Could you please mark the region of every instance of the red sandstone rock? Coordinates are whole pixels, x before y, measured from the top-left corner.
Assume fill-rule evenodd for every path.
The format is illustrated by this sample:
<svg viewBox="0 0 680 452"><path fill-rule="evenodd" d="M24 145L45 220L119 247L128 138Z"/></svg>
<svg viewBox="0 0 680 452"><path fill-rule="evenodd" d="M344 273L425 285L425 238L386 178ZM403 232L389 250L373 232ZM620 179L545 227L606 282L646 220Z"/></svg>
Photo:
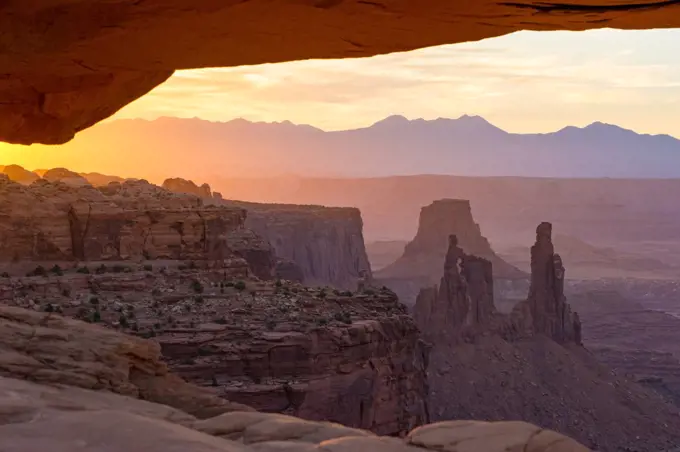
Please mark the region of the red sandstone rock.
<svg viewBox="0 0 680 452"><path fill-rule="evenodd" d="M474 222L469 201L461 200L445 199L436 201L421 209L418 231L413 240L406 245L403 255L395 262L380 270L375 272L375 278L397 291L402 302L413 306L419 289L439 283L442 273L442 267L446 254L448 237L453 234L457 237L458 245L466 255L473 255L489 261L493 266L493 276L497 279L514 279L527 277L524 273L504 261L494 253L488 241L481 233L479 225Z"/></svg>
<svg viewBox="0 0 680 452"><path fill-rule="evenodd" d="M164 81L177 69L270 63L302 59L361 57L498 36L524 29L543 30L559 29L578 30L607 27L631 29L680 26L679 6L673 1L642 0L616 3L588 0L569 3L549 3L534 1L504 2L489 0L470 2L437 0L396 2L348 0L316 0L272 3L262 0L232 3L198 3L187 0L165 0L142 2L54 0L38 3L21 0L10 0L2 3L0 10L0 49L0 66L6 74L0 81L0 140L27 144L37 142L53 144L67 142L76 133L104 119Z"/></svg>
<svg viewBox="0 0 680 452"><path fill-rule="evenodd" d="M242 209L203 205L201 199L191 195L176 194L142 181L115 182L99 189L88 186L72 186L40 180L27 187L5 180L0 180L0 263L35 261L130 261L166 259L222 261L238 256L250 261L255 272L262 277L272 277L274 262L269 246L244 226L246 212Z"/></svg>
<svg viewBox="0 0 680 452"><path fill-rule="evenodd" d="M79 186L88 185L89 183L87 179L77 173L71 171L64 168L55 168L46 171L40 176L47 181L54 182L61 182L70 185Z"/></svg>
<svg viewBox="0 0 680 452"><path fill-rule="evenodd" d="M312 289L288 282L266 282L250 280L231 269L180 268L176 266L145 268L139 265L121 268L109 267L84 274L74 269L65 269L59 274L50 271L44 276L17 278L0 278L0 302L41 311L58 311L66 315L92 321L133 334L156 338L171 370L193 383L213 388L229 400L246 404L260 410L288 413L314 420L330 420L387 434L403 433L427 421L425 368L427 357L416 326L394 294L387 290L355 295L322 289Z"/></svg>
<svg viewBox="0 0 680 452"><path fill-rule="evenodd" d="M186 180L181 178L171 178L165 180L161 186L165 189L177 193L181 193L192 194L202 198L208 198L212 197L212 192L210 186L204 183L200 187L190 180Z"/></svg>
<svg viewBox="0 0 680 452"><path fill-rule="evenodd" d="M528 301L533 332L543 334L558 342L575 342L580 343L580 321L577 315L572 314L570 306L566 302L564 294L564 284L565 270L559 255L554 252L552 241L552 227L551 223L543 222L536 228L536 242L531 249L531 283Z"/></svg>
<svg viewBox="0 0 680 452"><path fill-rule="evenodd" d="M4 173L10 180L25 185L29 185L40 178L40 176L33 172L26 170L22 167L18 165L8 165L2 167L0 173Z"/></svg>
<svg viewBox="0 0 680 452"><path fill-rule="evenodd" d="M277 257L295 264L302 275L302 281L307 285L329 285L338 288L356 290L358 280L362 272L371 273L363 236L363 223L360 211L354 208L345 208L301 205L269 204L224 201L223 205L240 207L248 210L245 226L269 241Z"/></svg>

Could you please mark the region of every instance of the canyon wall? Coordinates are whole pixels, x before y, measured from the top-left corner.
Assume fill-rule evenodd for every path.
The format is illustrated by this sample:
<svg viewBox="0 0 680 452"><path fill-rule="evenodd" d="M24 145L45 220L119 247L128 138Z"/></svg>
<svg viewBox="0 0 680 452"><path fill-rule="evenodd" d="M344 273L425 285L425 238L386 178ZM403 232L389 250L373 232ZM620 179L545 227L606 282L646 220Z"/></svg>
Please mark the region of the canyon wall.
<svg viewBox="0 0 680 452"><path fill-rule="evenodd" d="M359 209L304 205L270 204L223 200L221 194L211 192L210 186L206 184L199 186L193 182L178 178L165 180L163 187L176 193L187 193L199 196L208 204L242 208L247 211L245 226L267 240L275 253L274 275L279 278L303 282L308 285L326 286L354 290L362 273L371 274L371 269L366 252L363 236L363 223Z"/></svg>
<svg viewBox="0 0 680 452"><path fill-rule="evenodd" d="M184 267L163 262L162 266L128 263L122 272L110 267L101 271L84 272L69 268L36 276L0 277L0 303L31 310L62 314L137 336L155 339L171 370L191 383L208 388L228 400L245 404L262 411L291 414L313 420L329 420L383 434L400 435L428 421L426 368L428 348L420 339L415 323L393 293L385 289L353 293L310 288L287 281L266 281L250 278L234 260L225 262L225 268Z"/></svg>
<svg viewBox="0 0 680 452"><path fill-rule="evenodd" d="M232 207L205 206L199 197L172 193L143 181L130 181L115 183L96 189L88 185L76 186L40 179L28 186L20 185L4 177L0 179L0 264L11 265L32 261L49 262L89 261L196 260L217 262L239 255L253 264L253 270L261 277L272 277L274 261L270 247L255 234L245 228L246 213L244 209Z"/></svg>
<svg viewBox="0 0 680 452"><path fill-rule="evenodd" d="M105 450L109 452L189 450L193 452L261 452L266 451L295 452L327 450L337 452L349 450L393 452L439 451L443 436L449 443L472 450L491 450L498 447L536 452L588 452L587 448L554 432L521 422L497 423L458 421L426 426L402 434L403 438L380 437L370 432L327 422L313 422L290 416L257 412L246 406L226 401L216 396L215 391L190 384L170 372L160 356L158 344L50 313L0 306L0 398L3 408L0 424L3 451L16 452L92 450Z"/></svg>
<svg viewBox="0 0 680 452"><path fill-rule="evenodd" d="M362 272L371 274L370 264L366 253L362 230L363 224L360 211L354 208L342 208L317 206L266 204L224 201L223 205L231 205L244 208L248 212L245 225L269 241L277 257L294 264L298 267L304 283L308 285L328 285L339 288L354 290Z"/></svg>

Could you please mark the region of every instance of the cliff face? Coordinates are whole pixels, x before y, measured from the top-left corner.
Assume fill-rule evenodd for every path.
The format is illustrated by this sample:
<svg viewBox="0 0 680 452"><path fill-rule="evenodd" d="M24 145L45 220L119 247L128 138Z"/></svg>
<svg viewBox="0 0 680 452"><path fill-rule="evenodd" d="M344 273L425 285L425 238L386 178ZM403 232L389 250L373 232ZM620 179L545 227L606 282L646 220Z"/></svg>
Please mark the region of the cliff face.
<svg viewBox="0 0 680 452"><path fill-rule="evenodd" d="M371 273L363 237L363 224L359 210L354 208L333 208L329 207L246 203L225 201L225 205L233 205L245 208L248 213L245 225L267 239L273 248L276 256L296 265L306 285L324 285L353 290L357 287L357 282L362 272Z"/></svg>
<svg viewBox="0 0 680 452"><path fill-rule="evenodd" d="M142 181L115 182L98 190L89 186L72 186L40 180L27 187L11 182L5 177L0 183L0 262L15 263L30 261L101 261L154 260L158 259L220 261L238 255L253 263L253 270L261 277L272 276L274 263L270 248L253 233L245 230L245 211L239 208L205 207L200 199L189 195L177 195Z"/></svg>
<svg viewBox="0 0 680 452"><path fill-rule="evenodd" d="M195 386L170 373L162 360L156 343L62 317L56 314L0 306L0 398L3 408L0 426L3 450L9 452L72 451L76 445L98 444L96 449L110 452L188 450L195 452L256 452L269 451L308 452L321 450L338 451L346 450L394 452L441 451L442 436L450 443L473 450L489 450L500 445L506 450L525 450L535 452L589 452L586 448L554 432L521 422L497 423L462 421L442 423L415 429L403 438L380 437L370 432L327 422L313 422L290 416L257 412L251 408L216 397L215 391Z"/></svg>
<svg viewBox="0 0 680 452"><path fill-rule="evenodd" d="M677 440L677 433L671 425L679 425L677 409L657 394L617 376L602 366L581 346L580 323L577 313L572 314L563 294L564 269L552 246L550 223L542 223L537 229L536 243L532 249L532 282L527 300L519 303L510 315L496 312L493 295L492 265L488 260L464 254L455 237L450 238L447 254L443 261L444 273L439 285L421 290L414 308L414 318L425 339L432 344L429 369L430 407L432 418L436 420L470 417L499 420L526 419L575 437L595 450L616 451L626 448L648 451L662 450Z"/></svg>
<svg viewBox="0 0 680 452"><path fill-rule="evenodd" d="M438 283L442 273L441 264L446 257L447 242L449 235L455 235L462 253L483 258L491 263L493 268L493 277L497 279L521 279L528 276L498 257L491 248L489 242L481 233L479 225L474 222L469 201L461 200L445 199L436 201L421 209L418 231L413 240L406 245L403 255L393 263L375 273L375 277L387 285L397 290L401 300L410 305L414 304L417 288L426 287Z"/></svg>
<svg viewBox="0 0 680 452"><path fill-rule="evenodd" d="M56 312L103 325L129 334L155 338L171 370L194 384L211 388L227 400L244 403L259 410L296 415L307 419L335 421L385 434L401 434L428 421L426 372L427 352L412 318L389 290L352 294L313 289L286 281L277 282L249 279L234 260L225 268L184 268L165 261L161 268L128 263L122 273L110 268L85 274L68 267L58 274L50 272L44 276L0 278L0 302L36 311Z"/></svg>

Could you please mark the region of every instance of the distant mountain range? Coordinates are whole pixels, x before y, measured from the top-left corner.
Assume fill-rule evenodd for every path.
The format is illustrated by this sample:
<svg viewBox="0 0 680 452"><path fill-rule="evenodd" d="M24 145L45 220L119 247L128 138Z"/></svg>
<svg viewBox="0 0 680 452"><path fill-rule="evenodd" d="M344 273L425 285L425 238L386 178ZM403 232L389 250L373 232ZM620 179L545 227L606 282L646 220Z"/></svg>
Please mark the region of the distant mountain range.
<svg viewBox="0 0 680 452"><path fill-rule="evenodd" d="M163 177L179 174L204 180L216 176L260 176L291 175L329 177L366 177L423 174L450 174L476 176L514 176L646 178L665 178L680 177L680 140L668 135L645 135L613 125L597 122L582 128L569 126L553 133L535 134L509 133L491 124L482 117L465 115L457 119L409 120L401 116L391 116L366 128L342 131L324 131L308 125L298 125L288 122L272 123L252 122L242 119L225 122L211 122L199 119L161 118L151 121L138 119L113 121L82 132L75 140L62 147L96 150L101 171L127 175L129 168L141 165ZM119 161L127 161L127 168L120 167Z"/></svg>

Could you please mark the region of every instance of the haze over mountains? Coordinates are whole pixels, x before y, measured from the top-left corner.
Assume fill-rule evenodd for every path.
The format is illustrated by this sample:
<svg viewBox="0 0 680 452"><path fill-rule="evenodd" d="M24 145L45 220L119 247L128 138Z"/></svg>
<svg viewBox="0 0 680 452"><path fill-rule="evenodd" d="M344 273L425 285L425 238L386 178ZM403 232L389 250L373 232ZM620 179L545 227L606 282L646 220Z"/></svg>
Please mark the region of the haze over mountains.
<svg viewBox="0 0 680 452"><path fill-rule="evenodd" d="M391 116L366 128L341 131L324 131L308 125L296 125L286 121L278 123L255 123L242 119L221 123L198 119L162 118L151 121L138 119L113 121L83 132L72 142L61 147L60 151L75 156L77 152L97 152L97 167L85 170L100 170L99 166L113 173L129 176L143 176L152 179L182 174L188 177L207 179L218 176L254 176L267 177L285 175L328 177L371 177L392 175L447 174L478 176L602 177L621 178L680 178L680 140L668 135L644 135L612 125L597 122L582 128L569 126L553 133L539 134L510 134L479 117L466 115L457 119L409 120L401 116ZM139 175L140 167L154 174Z"/></svg>

